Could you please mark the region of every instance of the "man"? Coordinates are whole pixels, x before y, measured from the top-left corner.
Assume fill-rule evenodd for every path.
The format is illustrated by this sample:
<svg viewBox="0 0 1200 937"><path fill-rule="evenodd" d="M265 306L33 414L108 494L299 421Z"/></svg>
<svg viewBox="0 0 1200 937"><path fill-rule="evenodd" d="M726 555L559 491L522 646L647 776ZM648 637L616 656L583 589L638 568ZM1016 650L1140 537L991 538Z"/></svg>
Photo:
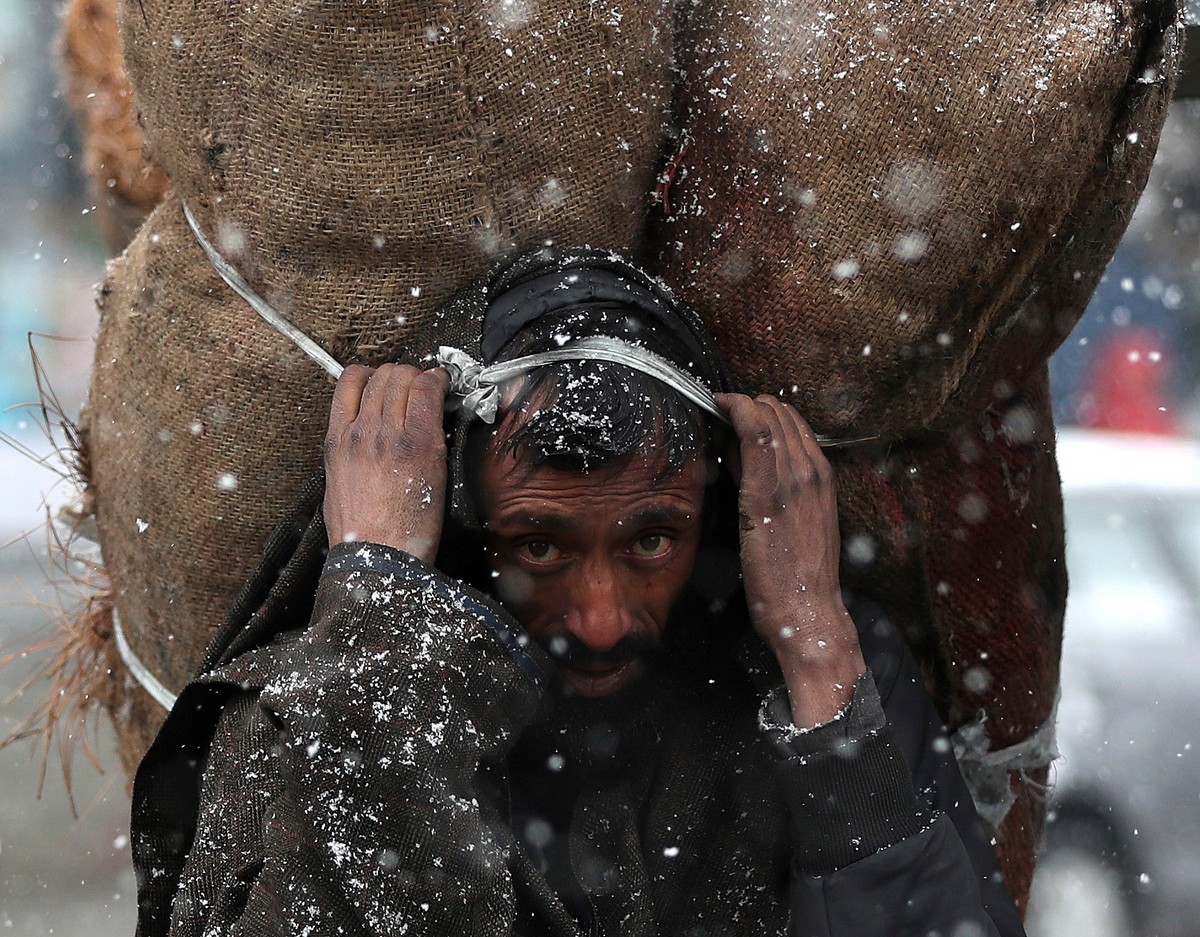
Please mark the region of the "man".
<svg viewBox="0 0 1200 937"><path fill-rule="evenodd" d="M832 473L811 428L780 400L723 393L723 370L703 331L658 285L625 262L596 252L537 253L516 261L476 294L485 363L508 379L467 387L479 369L452 354L446 358L462 401L496 423L461 418L449 473L442 417L451 375L403 366L347 369L335 391L326 446L323 521L275 537L263 566L272 591L251 584L199 677L184 693L138 775L134 806L141 934L712 935L1021 934L944 736L899 638L866 607L851 617L838 586L839 545ZM327 559L314 548L317 535L329 538ZM448 490L457 520L445 527Z"/></svg>

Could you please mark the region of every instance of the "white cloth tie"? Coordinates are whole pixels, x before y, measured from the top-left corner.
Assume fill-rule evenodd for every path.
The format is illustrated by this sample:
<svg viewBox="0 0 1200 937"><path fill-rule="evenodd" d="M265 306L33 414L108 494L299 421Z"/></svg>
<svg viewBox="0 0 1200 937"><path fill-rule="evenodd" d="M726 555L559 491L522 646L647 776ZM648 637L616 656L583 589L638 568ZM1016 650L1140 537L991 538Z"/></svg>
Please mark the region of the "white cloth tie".
<svg viewBox="0 0 1200 937"><path fill-rule="evenodd" d="M449 372L451 392L461 397L460 406L490 425L494 422L499 404L499 388L504 382L544 366L558 362L594 360L620 364L649 375L675 390L683 397L722 421L728 422L728 418L719 407L712 392L697 380L665 359L637 345L612 337L592 336L573 341L564 347L483 366L462 350L448 346L438 347L437 362Z"/></svg>

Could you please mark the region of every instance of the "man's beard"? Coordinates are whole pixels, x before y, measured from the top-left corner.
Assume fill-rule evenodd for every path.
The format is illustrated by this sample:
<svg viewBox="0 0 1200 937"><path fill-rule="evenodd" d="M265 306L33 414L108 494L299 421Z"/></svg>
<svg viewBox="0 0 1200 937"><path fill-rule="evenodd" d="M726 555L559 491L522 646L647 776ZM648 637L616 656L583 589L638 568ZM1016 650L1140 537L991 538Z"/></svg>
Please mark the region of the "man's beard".
<svg viewBox="0 0 1200 937"><path fill-rule="evenodd" d="M656 712L671 681L662 643L647 636L628 636L607 652L594 652L572 635L557 635L543 643L554 662L579 666L619 666L630 661L639 671L628 685L604 697L590 698L578 694L558 676L552 682L543 716L523 734L520 746L526 756L544 759L549 770L587 773L620 771L656 745L659 734Z"/></svg>
<svg viewBox="0 0 1200 937"><path fill-rule="evenodd" d="M711 603L686 591L674 608L661 636L629 635L608 652L593 652L574 636L564 634L538 640L553 662L615 666L636 659L641 671L630 684L609 695L591 699L574 692L555 671L541 717L523 733L513 755L529 767L569 773L619 772L649 753L658 745L661 735L670 733L673 722L686 716L696 695L727 691L732 687L742 687L746 679L735 659L734 646L745 630L725 608L713 609Z"/></svg>

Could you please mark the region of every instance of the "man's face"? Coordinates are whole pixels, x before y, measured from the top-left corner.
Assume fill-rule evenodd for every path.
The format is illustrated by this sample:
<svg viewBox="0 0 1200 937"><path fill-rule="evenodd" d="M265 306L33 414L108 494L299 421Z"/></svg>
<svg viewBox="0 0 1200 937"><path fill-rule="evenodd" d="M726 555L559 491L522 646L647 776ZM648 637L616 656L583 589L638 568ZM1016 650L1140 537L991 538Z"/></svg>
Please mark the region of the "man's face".
<svg viewBox="0 0 1200 937"><path fill-rule="evenodd" d="M478 471L479 504L486 519L487 545L498 597L534 638L555 656L564 687L585 698L607 697L633 684L645 669L644 655L658 644L673 606L691 574L700 539L705 470L702 458L694 457L677 473L661 481L662 460L636 456L581 473L530 465L509 452L497 453L488 448Z"/></svg>

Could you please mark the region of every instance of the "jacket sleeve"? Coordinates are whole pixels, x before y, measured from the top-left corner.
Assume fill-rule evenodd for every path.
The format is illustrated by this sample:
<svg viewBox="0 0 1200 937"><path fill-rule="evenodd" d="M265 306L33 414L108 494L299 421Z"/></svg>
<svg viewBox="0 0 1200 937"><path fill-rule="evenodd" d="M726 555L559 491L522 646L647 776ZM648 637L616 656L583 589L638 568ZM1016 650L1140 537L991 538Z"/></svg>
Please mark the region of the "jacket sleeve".
<svg viewBox="0 0 1200 937"><path fill-rule="evenodd" d="M172 934L444 935L494 937L510 932L515 902L507 864L505 828L480 792L481 768L499 761L533 715L540 695L540 670L505 613L482 596L397 550L357 542L332 549L320 582L312 623L271 665L257 700L226 708L223 751L215 746L204 777L201 821L172 911ZM205 867L215 854L225 875L218 882ZM245 853L237 863L227 861L231 847Z"/></svg>
<svg viewBox="0 0 1200 937"><path fill-rule="evenodd" d="M794 745L777 738L778 768L792 816L794 850L791 884L791 937L921 937L933 933L987 937L1021 937L1024 933L1020 917L998 874L990 844L985 837L944 728L924 688L923 678L902 639L881 615L855 609L864 653L872 677L859 684L851 708L833 724L820 728L823 738L798 739Z"/></svg>

